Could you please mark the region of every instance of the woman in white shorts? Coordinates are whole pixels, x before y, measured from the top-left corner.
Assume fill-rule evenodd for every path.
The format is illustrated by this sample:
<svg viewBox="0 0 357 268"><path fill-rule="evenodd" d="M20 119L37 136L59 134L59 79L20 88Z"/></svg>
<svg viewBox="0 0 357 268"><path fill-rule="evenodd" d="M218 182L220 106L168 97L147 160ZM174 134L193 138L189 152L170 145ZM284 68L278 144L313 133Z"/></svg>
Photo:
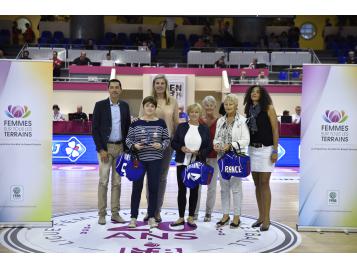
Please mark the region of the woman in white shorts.
<svg viewBox="0 0 357 268"><path fill-rule="evenodd" d="M252 175L256 188L256 196L259 212L259 217L252 227L260 227L260 231L268 231L270 224L271 192L269 183L271 174L277 160L279 134L278 133L278 125L277 116L270 96L263 86L255 85L248 88L244 99L245 111L247 118L247 122L250 134L249 154L251 158L251 167Z"/></svg>

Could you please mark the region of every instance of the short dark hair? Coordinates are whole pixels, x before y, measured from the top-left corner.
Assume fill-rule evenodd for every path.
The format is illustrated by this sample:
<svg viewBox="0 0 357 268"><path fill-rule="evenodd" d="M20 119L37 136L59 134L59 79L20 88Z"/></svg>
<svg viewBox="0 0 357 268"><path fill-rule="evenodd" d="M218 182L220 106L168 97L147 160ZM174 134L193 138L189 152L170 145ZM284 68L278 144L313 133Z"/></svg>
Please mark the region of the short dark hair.
<svg viewBox="0 0 357 268"><path fill-rule="evenodd" d="M121 82L117 79L110 79L108 83L108 88L109 88L111 83L114 82L120 83L119 84L122 89Z"/></svg>
<svg viewBox="0 0 357 268"><path fill-rule="evenodd" d="M55 109L60 110L59 106L56 104L54 104L52 108L53 109Z"/></svg>
<svg viewBox="0 0 357 268"><path fill-rule="evenodd" d="M156 109L157 107L157 103L156 99L152 96L148 96L144 98L142 102L143 108L146 103L150 103L154 105Z"/></svg>

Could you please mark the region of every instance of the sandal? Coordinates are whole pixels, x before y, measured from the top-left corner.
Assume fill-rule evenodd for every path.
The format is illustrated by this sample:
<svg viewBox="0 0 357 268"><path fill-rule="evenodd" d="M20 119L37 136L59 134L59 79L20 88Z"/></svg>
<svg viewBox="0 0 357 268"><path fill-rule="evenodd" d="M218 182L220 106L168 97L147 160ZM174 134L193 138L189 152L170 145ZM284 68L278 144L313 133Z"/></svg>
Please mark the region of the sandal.
<svg viewBox="0 0 357 268"><path fill-rule="evenodd" d="M220 227L228 224L230 220L230 217L229 217L224 221L221 220L215 224L217 225L215 226Z"/></svg>

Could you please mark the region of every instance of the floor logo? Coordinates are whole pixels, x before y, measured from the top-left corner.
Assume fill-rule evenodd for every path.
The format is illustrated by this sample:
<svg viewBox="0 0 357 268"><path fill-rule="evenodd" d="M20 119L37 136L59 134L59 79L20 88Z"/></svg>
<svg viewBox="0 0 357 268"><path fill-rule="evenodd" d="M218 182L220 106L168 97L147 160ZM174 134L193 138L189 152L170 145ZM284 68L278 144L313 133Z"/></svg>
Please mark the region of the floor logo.
<svg viewBox="0 0 357 268"><path fill-rule="evenodd" d="M246 216L241 217L242 223L239 229L230 229L228 225L217 229L214 224L222 217L220 213L212 213L212 222L204 223L202 215L197 222L197 228L193 228L187 225L175 227L170 227L170 223L178 219L178 210L170 209L164 209L161 215L163 219L158 228L150 229L147 222L142 221L145 214L144 210L140 210L137 228L128 228L128 222L122 224L110 222L110 216L106 225L97 225L97 211L90 211L70 214L58 215L53 218L54 224L53 228L14 228L4 231L0 235L0 241L5 247L17 252L103 252L126 253L167 253L210 252L214 253L233 252L287 252L298 246L302 242L299 234L289 227L273 221L268 232L260 232L258 228L251 228L251 224L256 220L252 217ZM128 219L130 218L130 210L121 210L121 215Z"/></svg>

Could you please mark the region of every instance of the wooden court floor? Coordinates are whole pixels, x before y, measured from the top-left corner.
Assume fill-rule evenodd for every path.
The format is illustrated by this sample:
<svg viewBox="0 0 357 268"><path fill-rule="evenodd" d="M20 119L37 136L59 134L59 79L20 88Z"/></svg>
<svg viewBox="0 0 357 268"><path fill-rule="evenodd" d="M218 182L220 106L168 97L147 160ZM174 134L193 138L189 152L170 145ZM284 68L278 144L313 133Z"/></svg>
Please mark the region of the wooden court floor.
<svg viewBox="0 0 357 268"><path fill-rule="evenodd" d="M97 166L93 165L83 166L53 166L53 214L80 211L91 209L97 208L97 196L98 174ZM271 220L285 224L295 229L298 218L298 199L299 175L298 170L291 170L282 168L278 169L273 173L271 183L272 199ZM302 253L317 252L321 253L340 252L357 252L357 234L333 233L300 232L302 239L301 245L291 252L298 253ZM249 179L243 182L243 195L242 214L247 215L257 216L257 211L253 181ZM169 173L164 205L165 208L177 208L176 202L177 192L176 172L173 166ZM121 208L130 208L131 183L124 178L122 181ZM215 210L219 212L221 208L220 195L220 187L218 182ZM206 190L204 186L202 190L201 210L205 210L205 200ZM145 190L143 191L141 202L141 208L146 206ZM9 250L0 245L0 252L10 252ZM86 166L89 170L81 170Z"/></svg>

